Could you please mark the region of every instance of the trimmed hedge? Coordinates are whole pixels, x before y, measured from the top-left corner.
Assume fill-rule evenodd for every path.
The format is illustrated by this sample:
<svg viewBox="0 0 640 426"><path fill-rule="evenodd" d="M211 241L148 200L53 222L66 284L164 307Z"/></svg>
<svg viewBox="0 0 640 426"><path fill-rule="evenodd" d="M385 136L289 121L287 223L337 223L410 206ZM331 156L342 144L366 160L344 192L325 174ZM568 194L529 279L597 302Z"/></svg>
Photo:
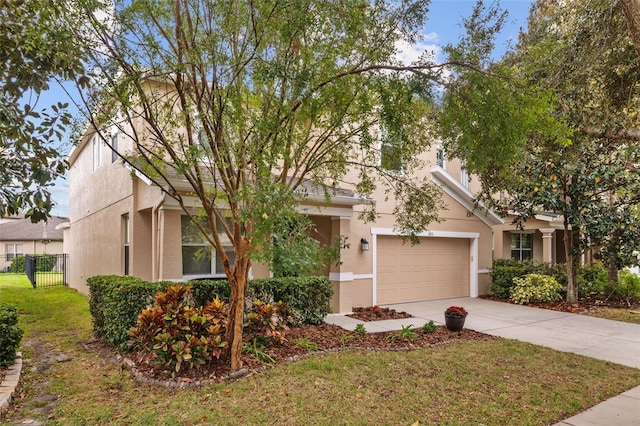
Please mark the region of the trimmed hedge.
<svg viewBox="0 0 640 426"><path fill-rule="evenodd" d="M138 317L143 309L153 304L157 291L165 291L173 282L160 282L152 283L133 277L109 276L90 277L87 281L90 292L89 304L95 334L111 345L127 350L128 330L135 325ZM330 299L333 294L332 287L327 277L288 277L267 279L250 280L247 297L250 299L271 302L284 301L296 315L298 323L320 324L327 313L331 313ZM203 306L217 297L228 302L231 288L226 280L192 280L187 283L193 286L191 293L193 307Z"/></svg>
<svg viewBox="0 0 640 426"><path fill-rule="evenodd" d="M490 272L490 276L492 280L490 288L491 294L504 299L509 298L515 285L513 278L522 278L529 274L547 274L550 268L549 264L543 262L521 261L510 259L495 259Z"/></svg>
<svg viewBox="0 0 640 426"><path fill-rule="evenodd" d="M50 254L45 254L41 255L36 255L36 272L51 272L55 266L57 262L57 256ZM26 256L24 255L13 257L11 264L11 269L12 273L26 273Z"/></svg>
<svg viewBox="0 0 640 426"><path fill-rule="evenodd" d="M23 329L18 326L18 318L17 309L13 306L0 303L0 366L7 366L13 364L16 356L16 352L20 345L23 334Z"/></svg>
<svg viewBox="0 0 640 426"><path fill-rule="evenodd" d="M527 304L531 302L548 302L560 300L561 298L562 285L554 278L548 275L538 274L529 274L522 278L514 278L515 286L510 296L514 302L520 304Z"/></svg>

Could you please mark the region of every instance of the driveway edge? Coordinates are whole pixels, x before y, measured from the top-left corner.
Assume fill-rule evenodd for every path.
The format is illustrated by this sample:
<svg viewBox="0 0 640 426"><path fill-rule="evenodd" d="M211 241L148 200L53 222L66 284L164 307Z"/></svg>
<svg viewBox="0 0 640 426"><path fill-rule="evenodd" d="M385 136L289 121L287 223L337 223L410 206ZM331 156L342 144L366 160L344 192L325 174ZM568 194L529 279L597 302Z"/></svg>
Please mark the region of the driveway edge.
<svg viewBox="0 0 640 426"><path fill-rule="evenodd" d="M4 414L8 410L11 400L16 388L18 385L22 368L22 356L21 352L16 352L16 357L13 365L8 368L4 379L0 385L0 414Z"/></svg>

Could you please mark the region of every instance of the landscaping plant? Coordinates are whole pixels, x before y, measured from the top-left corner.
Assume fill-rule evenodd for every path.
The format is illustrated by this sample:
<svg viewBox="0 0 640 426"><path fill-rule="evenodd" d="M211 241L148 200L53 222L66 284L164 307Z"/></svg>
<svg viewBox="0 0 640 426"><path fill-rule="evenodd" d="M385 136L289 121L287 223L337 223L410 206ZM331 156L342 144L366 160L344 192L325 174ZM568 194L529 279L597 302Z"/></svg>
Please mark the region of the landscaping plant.
<svg viewBox="0 0 640 426"><path fill-rule="evenodd" d="M173 375L181 371L183 367L194 368L210 363L215 359L219 359L227 343L223 339L227 324L227 310L223 302L216 299L203 308L194 308L185 303L186 296L191 287L179 283L168 288L166 292L158 292L155 298L156 304L149 308L144 309L140 315L136 327L130 331L131 345L139 349L153 362L164 368L170 369Z"/></svg>
<svg viewBox="0 0 640 426"><path fill-rule="evenodd" d="M532 302L548 302L560 300L561 296L562 287L552 276L537 274L530 274L523 278L514 278L515 286L511 293L511 297L514 302L520 304L526 304Z"/></svg>
<svg viewBox="0 0 640 426"><path fill-rule="evenodd" d="M23 334L23 330L18 324L18 316L16 307L9 305L0 303L0 366L4 366L11 365L14 361L16 356L16 352L20 345Z"/></svg>

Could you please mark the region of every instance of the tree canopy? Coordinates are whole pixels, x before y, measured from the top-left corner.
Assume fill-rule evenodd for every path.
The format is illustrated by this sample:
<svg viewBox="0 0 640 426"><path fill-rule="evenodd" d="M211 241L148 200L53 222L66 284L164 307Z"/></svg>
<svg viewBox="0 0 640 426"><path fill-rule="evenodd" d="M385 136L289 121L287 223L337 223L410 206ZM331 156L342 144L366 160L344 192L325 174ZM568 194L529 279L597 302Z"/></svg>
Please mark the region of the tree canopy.
<svg viewBox="0 0 640 426"><path fill-rule="evenodd" d="M580 254L588 246L601 246L607 263L618 266L630 261L632 253L638 249L636 234L638 226L636 211L640 178L636 169L639 159L634 134L639 125L637 111L640 70L638 59L621 5L599 0L540 1L532 7L527 33L522 33L517 47L500 61L486 66L495 78L472 71L460 73L445 96L440 131L448 141L451 151L467 159L470 171L480 175L484 187L479 199L503 212L514 213L519 221L543 212L555 212L563 215L569 278L568 301L577 300L577 288L573 279ZM453 46L450 50L455 55L458 48ZM460 99L471 99L468 104Z"/></svg>
<svg viewBox="0 0 640 426"><path fill-rule="evenodd" d="M70 122L70 117L66 110L67 105L59 102L43 107L39 101L40 95L49 88L50 81L55 78L65 79L82 72L82 64L78 54L82 49L77 48L75 34L72 28L75 22L79 22L67 3L36 0L0 0L0 91L3 100L0 107L0 217L25 212L34 222L46 219L53 205L49 188L55 179L64 175L65 163L57 145Z"/></svg>
<svg viewBox="0 0 640 426"><path fill-rule="evenodd" d="M233 325L228 328L232 368L239 368L244 294L248 270L253 260L269 261L288 243L307 248L311 246L296 238L273 239L279 230L291 228L300 218L295 206L307 197L321 195L327 203L339 189L354 189L365 205L362 220L376 219L376 205L366 201L375 193L396 199L396 228L411 237L436 220L442 206L437 189L422 177L420 156L431 144L434 106L434 84L441 79L443 68L426 52L415 64L402 64L397 58L399 46L417 41L426 21L428 0L399 2L352 0L338 2L302 0L284 1L157 0L115 2L113 17L108 24L94 18L89 39L95 42L89 67L97 72L93 91L84 91L88 116L108 146L110 140L103 132L114 125L133 142L133 148L122 159L148 176L181 205L220 255L232 289L230 305ZM234 257L225 254L221 234L233 243ZM191 210L186 196L195 196L202 206L198 213ZM188 191L175 185L176 174L188 181Z"/></svg>

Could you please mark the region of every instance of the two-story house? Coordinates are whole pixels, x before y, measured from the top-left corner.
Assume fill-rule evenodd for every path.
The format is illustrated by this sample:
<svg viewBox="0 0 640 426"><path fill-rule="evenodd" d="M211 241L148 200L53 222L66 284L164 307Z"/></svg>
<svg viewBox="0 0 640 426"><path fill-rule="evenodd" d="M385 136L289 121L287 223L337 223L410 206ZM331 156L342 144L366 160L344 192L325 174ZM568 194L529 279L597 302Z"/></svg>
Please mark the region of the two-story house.
<svg viewBox="0 0 640 426"><path fill-rule="evenodd" d="M298 207L314 221L317 232L315 236L321 243L331 241L337 234L346 237L350 247L341 251L341 266L332 265L327 272L335 290L332 306L334 312L350 312L352 307L477 295L486 292L489 284L488 270L493 258L493 227L503 222L497 215L473 209L473 196L468 175L459 160L446 160L442 148L437 145L423 156L431 168L423 171L440 190L447 209L440 212L441 222L431 224L428 230L420 235L420 245L405 244L394 228L394 199L386 200L382 193L374 197L380 217L373 223L364 223L357 218L363 207L357 195L349 189L342 189L333 194L329 202L320 194L307 196ZM208 261L194 255L205 244L192 233L189 221L176 202L142 174L126 168L114 151L125 152L131 148L131 141L115 129L109 134L111 147L107 146L94 131L89 131L69 155L70 173L70 226L65 236L67 250L71 257L70 286L87 293L86 278L105 274L130 275L149 280L165 280L184 281L192 278L225 277L215 252ZM269 277L269 271L265 265L254 264L250 273L252 278ZM188 188L176 175L174 186L187 192ZM197 208L198 204L194 198L192 207Z"/></svg>

